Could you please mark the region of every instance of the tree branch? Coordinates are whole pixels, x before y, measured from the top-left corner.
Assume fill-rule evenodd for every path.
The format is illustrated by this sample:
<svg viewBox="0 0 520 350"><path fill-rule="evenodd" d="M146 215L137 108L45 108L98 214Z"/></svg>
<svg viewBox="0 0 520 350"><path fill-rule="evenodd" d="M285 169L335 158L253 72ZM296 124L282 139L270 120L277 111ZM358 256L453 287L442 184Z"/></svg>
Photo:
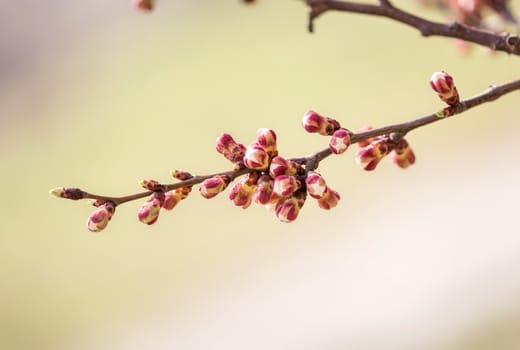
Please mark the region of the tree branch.
<svg viewBox="0 0 520 350"><path fill-rule="evenodd" d="M364 140L384 135L397 134L402 138L409 132L420 127L433 123L464 112L468 110L484 103L493 101L509 93L520 89L520 79L501 85L490 86L486 91L462 101L456 105L447 107L437 112L426 115L416 119L371 130L352 134L351 139L351 143L357 143ZM217 175L228 176L231 181L238 177L256 171L252 169L242 167L234 170L225 171L207 175L195 176L187 180L169 184L160 185L164 191L169 191L185 187L191 187ZM78 189L67 189L75 191L73 195L65 198L76 200L79 199L92 199L107 202L112 202L115 206L131 201L147 197L151 195L154 191L146 191L119 197L92 194ZM317 169L321 161L333 154L329 148L327 148L304 157L290 158L290 160L305 167L305 171L309 171Z"/></svg>
<svg viewBox="0 0 520 350"><path fill-rule="evenodd" d="M450 24L440 23L427 20L400 9L391 4L389 0L380 0L379 5L358 3L350 1L328 0L306 0L307 5L311 8L309 15L309 23L308 28L310 32L314 32L314 20L321 15L329 11L338 11L365 14L389 18L415 28L424 36L441 36L455 38L488 47L496 51L502 51L511 54L520 55L520 36L509 33L498 34L484 29L468 26L455 22Z"/></svg>

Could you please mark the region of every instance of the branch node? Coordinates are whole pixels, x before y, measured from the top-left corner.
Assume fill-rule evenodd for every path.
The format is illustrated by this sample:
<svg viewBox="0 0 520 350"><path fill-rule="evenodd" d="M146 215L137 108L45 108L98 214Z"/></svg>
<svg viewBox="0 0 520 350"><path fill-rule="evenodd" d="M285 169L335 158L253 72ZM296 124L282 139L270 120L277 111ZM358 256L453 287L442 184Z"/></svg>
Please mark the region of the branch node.
<svg viewBox="0 0 520 350"><path fill-rule="evenodd" d="M401 132L393 132L389 134L389 137L392 142L397 143L401 140L402 140L405 135L405 133Z"/></svg>
<svg viewBox="0 0 520 350"><path fill-rule="evenodd" d="M505 40L506 44L510 51L511 52L519 52L520 50L520 37L517 35L509 33L507 33L506 36Z"/></svg>
<svg viewBox="0 0 520 350"><path fill-rule="evenodd" d="M379 0L380 5L383 7L389 8L393 8L393 6L389 0Z"/></svg>

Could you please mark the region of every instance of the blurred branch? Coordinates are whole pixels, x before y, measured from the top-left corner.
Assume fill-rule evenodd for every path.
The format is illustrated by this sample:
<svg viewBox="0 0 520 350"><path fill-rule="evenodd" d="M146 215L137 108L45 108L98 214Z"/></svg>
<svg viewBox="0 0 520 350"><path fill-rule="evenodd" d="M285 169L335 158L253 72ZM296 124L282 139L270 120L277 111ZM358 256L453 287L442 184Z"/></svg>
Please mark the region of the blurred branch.
<svg viewBox="0 0 520 350"><path fill-rule="evenodd" d="M508 33L499 34L483 29L466 25L456 22L449 24L435 22L427 20L400 9L391 4L390 0L380 0L379 5L359 3L350 1L328 0L306 0L307 5L311 8L309 15L309 21L308 28L310 32L314 32L314 20L323 14L329 11L338 11L364 14L389 18L417 29L424 36L441 36L455 38L488 47L496 51L502 51L511 54L520 55L520 37L514 34Z"/></svg>

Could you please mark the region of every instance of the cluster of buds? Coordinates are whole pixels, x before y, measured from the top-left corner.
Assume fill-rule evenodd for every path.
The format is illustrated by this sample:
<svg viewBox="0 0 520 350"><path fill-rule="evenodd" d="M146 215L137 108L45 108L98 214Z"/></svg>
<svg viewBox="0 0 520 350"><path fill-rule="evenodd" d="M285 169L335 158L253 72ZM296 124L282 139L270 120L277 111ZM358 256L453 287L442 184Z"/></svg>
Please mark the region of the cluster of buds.
<svg viewBox="0 0 520 350"><path fill-rule="evenodd" d="M311 172L307 172L302 165L278 154L276 133L272 129L262 128L257 131L256 139L247 147L233 139L230 134L224 133L217 138L216 145L216 150L233 163L236 170L243 170L247 172L230 190L229 198L237 207L248 208L253 202L273 209L278 219L284 222L290 222L296 219L306 200L308 188L307 181ZM216 175L205 180L199 187L199 191L204 198L211 198L225 190L231 180L227 175ZM335 206L340 198L338 194L324 185L322 193L313 195L318 201L319 206L325 209L329 209ZM339 141L335 141L338 147L342 147ZM312 179L313 188L317 186Z"/></svg>
<svg viewBox="0 0 520 350"><path fill-rule="evenodd" d="M161 184L156 180L143 180L139 182L142 187L152 192L152 193L139 209L137 214L139 221L148 225L151 225L158 221L160 211L161 209L172 210L179 202L187 197L191 191L191 186L177 188L173 190L168 190L167 186ZM170 173L176 180L184 181L194 177L189 173L184 171L174 170Z"/></svg>
<svg viewBox="0 0 520 350"><path fill-rule="evenodd" d="M365 169L363 170L370 171L374 170L382 159L387 155L392 154L392 161L401 168L406 168L415 163L415 154L405 139L399 135L392 134L390 135L384 135L368 139L358 142L359 149L356 154L356 162ZM365 127L364 131L370 130L370 127Z"/></svg>
<svg viewBox="0 0 520 350"><path fill-rule="evenodd" d="M446 103L451 106L457 105L460 101L460 98L452 76L444 71L443 71L433 73L431 77L429 82L431 87L438 95L440 99Z"/></svg>
<svg viewBox="0 0 520 350"><path fill-rule="evenodd" d="M341 154L345 152L350 145L351 139L351 133L348 129L342 128L339 122L335 119L323 116L312 110L308 110L304 115L302 121L302 125L305 130L310 133L317 133L324 136L332 136L329 143L329 148L332 153L337 154Z"/></svg>

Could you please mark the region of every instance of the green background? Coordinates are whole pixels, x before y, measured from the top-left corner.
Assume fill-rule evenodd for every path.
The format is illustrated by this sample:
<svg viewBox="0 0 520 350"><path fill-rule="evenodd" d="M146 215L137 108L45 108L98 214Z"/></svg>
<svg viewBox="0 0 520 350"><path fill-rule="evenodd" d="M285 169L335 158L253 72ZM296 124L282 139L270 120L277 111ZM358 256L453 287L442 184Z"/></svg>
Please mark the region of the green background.
<svg viewBox="0 0 520 350"><path fill-rule="evenodd" d="M255 6L245 6L236 1L162 1L150 16L134 11L126 1L95 1L83 2L52 1L41 4L0 1L2 53L0 87L0 157L3 200L0 205L0 349L476 349L516 349L520 344L520 231L518 221L519 93L514 93L453 118L415 131L407 137L417 156L417 164L403 172L385 159L374 173L363 172L354 162L355 147L341 156L329 158L319 166L329 185L343 195L337 208L323 212L310 198L296 222L283 225L271 212L255 205L244 211L234 207L225 194L207 201L194 192L172 212L162 213L158 223L148 228L135 218L140 201L121 206L105 231L93 235L84 225L92 208L88 203L59 200L46 194L55 186L76 186L95 193L117 195L140 191L136 181L147 177L168 183L170 169L183 169L199 175L229 169L229 163L214 151L214 140L224 130L248 145L260 126L276 129L281 156L301 156L326 147L328 139L305 133L299 123L304 112L311 108L335 118L352 131L366 125L381 126L413 119L440 109L442 104L428 86L429 75L442 68L452 74L463 98L519 76L518 58L477 48L463 55L449 38L421 38L418 32L389 20L350 14L328 13L316 20L316 34L306 33L307 9L298 1L261 1ZM431 19L443 19L442 14L403 2L410 9Z"/></svg>

